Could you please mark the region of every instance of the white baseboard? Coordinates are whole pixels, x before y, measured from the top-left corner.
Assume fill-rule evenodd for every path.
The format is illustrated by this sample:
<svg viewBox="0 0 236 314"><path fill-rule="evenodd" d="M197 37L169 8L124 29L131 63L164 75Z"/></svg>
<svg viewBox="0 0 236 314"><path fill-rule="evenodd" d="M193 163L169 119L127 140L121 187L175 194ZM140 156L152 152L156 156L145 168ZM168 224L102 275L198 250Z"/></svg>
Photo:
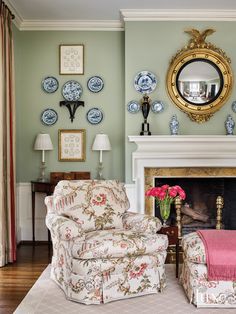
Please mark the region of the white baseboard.
<svg viewBox="0 0 236 314"><path fill-rule="evenodd" d="M32 210L31 187L31 183L23 183L19 182L21 183L17 183L17 214L16 216L17 242L24 241L32 241ZM44 199L46 195L42 193L36 193L35 200L35 241L46 241L48 238L48 234L47 229L45 224L46 208L44 204ZM127 184L125 185L130 204L130 210L139 212L136 208L135 187L134 184Z"/></svg>

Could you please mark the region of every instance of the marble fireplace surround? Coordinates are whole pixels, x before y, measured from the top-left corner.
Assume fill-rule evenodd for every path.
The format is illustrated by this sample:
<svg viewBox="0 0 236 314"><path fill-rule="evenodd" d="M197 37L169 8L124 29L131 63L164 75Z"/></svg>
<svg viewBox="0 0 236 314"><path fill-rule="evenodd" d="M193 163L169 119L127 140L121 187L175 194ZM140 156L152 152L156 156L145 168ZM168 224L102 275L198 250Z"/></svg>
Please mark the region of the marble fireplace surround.
<svg viewBox="0 0 236 314"><path fill-rule="evenodd" d="M163 136L153 135L151 136L128 136L129 141L137 144L137 149L132 154L132 178L135 184L135 206L140 213L153 214L154 202L152 198L149 199L145 198L144 193L147 188L154 185L154 178L159 177L236 177L236 136L216 135L193 135Z"/></svg>

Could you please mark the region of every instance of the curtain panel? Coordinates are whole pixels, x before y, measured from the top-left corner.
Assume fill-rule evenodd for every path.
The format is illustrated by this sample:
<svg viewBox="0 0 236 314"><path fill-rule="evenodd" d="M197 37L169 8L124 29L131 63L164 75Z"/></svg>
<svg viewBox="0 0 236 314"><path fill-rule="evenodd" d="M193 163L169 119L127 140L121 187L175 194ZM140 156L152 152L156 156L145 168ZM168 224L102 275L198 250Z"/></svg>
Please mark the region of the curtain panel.
<svg viewBox="0 0 236 314"><path fill-rule="evenodd" d="M14 262L16 259L16 234L15 211L15 97L14 92L13 45L12 22L12 15L8 8L3 1L0 1L0 172L0 226L0 266L3 266L9 262Z"/></svg>

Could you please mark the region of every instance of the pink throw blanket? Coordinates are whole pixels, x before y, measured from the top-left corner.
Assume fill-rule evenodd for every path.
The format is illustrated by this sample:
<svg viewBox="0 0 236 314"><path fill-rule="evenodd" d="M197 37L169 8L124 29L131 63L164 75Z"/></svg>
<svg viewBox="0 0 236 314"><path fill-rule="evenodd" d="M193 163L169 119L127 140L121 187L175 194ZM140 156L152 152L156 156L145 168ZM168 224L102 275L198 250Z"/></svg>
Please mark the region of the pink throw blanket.
<svg viewBox="0 0 236 314"><path fill-rule="evenodd" d="M236 281L236 230L198 230L197 233L203 241L205 247L206 255L206 259L208 271L208 280L219 281L217 280L232 281Z"/></svg>

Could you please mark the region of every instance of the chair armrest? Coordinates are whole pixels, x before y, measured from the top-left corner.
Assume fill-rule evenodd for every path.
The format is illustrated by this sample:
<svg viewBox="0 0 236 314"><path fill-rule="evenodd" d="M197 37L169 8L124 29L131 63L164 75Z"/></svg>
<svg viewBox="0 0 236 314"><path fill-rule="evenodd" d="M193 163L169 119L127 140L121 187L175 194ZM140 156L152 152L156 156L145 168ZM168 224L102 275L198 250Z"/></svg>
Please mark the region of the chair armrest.
<svg viewBox="0 0 236 314"><path fill-rule="evenodd" d="M161 229L162 225L161 221L156 217L147 215L130 212L126 212L123 216L123 225L125 229L130 229L137 232L142 232L155 233L159 230Z"/></svg>
<svg viewBox="0 0 236 314"><path fill-rule="evenodd" d="M70 219L66 217L60 216L54 213L48 213L46 216L46 224L52 235L53 236L62 240L68 240L68 241L76 238L80 238L82 240L85 238L83 229L82 229L81 225Z"/></svg>
<svg viewBox="0 0 236 314"><path fill-rule="evenodd" d="M54 212L53 197L54 196L49 196L45 197L45 198L44 202L47 208L47 213L51 213Z"/></svg>

